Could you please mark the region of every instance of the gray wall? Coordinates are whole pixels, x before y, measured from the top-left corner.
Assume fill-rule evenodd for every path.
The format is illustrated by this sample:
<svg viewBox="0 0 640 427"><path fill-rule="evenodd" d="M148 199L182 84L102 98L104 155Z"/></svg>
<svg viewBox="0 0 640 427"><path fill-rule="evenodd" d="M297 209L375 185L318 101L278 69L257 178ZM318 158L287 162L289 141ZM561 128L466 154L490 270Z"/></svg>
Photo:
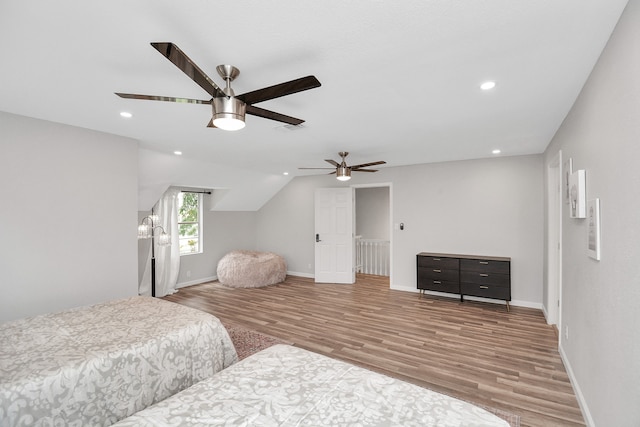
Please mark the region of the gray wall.
<svg viewBox="0 0 640 427"><path fill-rule="evenodd" d="M512 296L516 304L542 307L543 179L542 155L506 157L381 169L377 174L356 174L346 185L324 175L295 178L257 213L257 247L262 250L269 250L280 253L288 260L289 271L312 276L314 269L314 189L322 187L333 187L377 183L391 183L392 219L394 223L405 223L405 231L392 230L392 288L412 291L416 289L415 254L422 251L480 254L512 257Z"/></svg>
<svg viewBox="0 0 640 427"><path fill-rule="evenodd" d="M237 249L254 250L256 246L256 212L237 212L213 211L209 210L212 195L204 195L203 202L203 230L204 236L203 253L181 256L180 269L177 286L181 287L216 279L218 262L227 252Z"/></svg>
<svg viewBox="0 0 640 427"><path fill-rule="evenodd" d="M289 183L258 211L256 219L256 243L258 250L275 252L283 256L287 262L288 271L298 275L311 277L314 273L314 194L315 188L330 187L335 180L327 180L325 176L311 176L313 177L295 178Z"/></svg>
<svg viewBox="0 0 640 427"><path fill-rule="evenodd" d="M0 158L0 193L2 197L0 216L0 273L0 321L4 321L133 295L137 295L137 247L136 243L137 199L137 141L112 135L0 112L0 128L2 132L2 154Z"/></svg>
<svg viewBox="0 0 640 427"><path fill-rule="evenodd" d="M601 198L602 255L599 263L586 255L587 236L586 219L569 219L568 205L564 205L562 224L563 254L562 325L569 328L569 338L561 340L561 352L570 371L590 425L605 426L640 426L640 246L640 175L637 170L640 157L640 0L631 0L608 44L571 111L545 153L546 163L561 149L564 156L573 158L573 169L586 169L587 199Z"/></svg>
<svg viewBox="0 0 640 427"><path fill-rule="evenodd" d="M373 187L369 188L356 188L356 235L360 235L365 239L372 239L389 240L390 236L390 224L389 220L390 212L389 187Z"/></svg>

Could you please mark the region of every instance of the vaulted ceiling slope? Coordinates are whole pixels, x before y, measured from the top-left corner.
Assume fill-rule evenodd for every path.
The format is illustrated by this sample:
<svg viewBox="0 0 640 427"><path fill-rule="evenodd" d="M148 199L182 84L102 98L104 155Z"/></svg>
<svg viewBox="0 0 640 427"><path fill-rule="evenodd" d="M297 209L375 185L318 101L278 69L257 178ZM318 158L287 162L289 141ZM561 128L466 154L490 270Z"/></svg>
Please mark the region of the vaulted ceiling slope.
<svg viewBox="0 0 640 427"><path fill-rule="evenodd" d="M298 166L324 166L322 159L335 157L339 151L349 151L353 164L382 158L391 166L487 157L494 148L509 156L543 152L574 102L628 0L457 0L372 0L276 0L223 2L195 0L117 0L97 2L80 0L3 0L0 4L0 39L4 42L0 72L0 110L135 138L146 154L141 157L141 209L146 209L164 184L233 188L228 171L237 170L236 177L248 171L225 209L256 207L240 199L254 197L252 182L261 182L260 192L275 193L284 185L277 177L286 171L292 176L319 172L297 170ZM307 120L298 129L250 115L245 129L233 133L205 127L212 116L209 105L171 103L117 98L115 92L209 99L205 91L150 46L150 42L174 42L220 86L224 84L215 71L218 64L232 64L241 70L232 87L239 94L308 75L316 75L322 87L261 103L259 107ZM210 168L173 177L156 162L177 150L183 151L182 162L209 162ZM488 79L497 83L492 91L482 91L478 86ZM121 110L134 114L129 120L119 116Z"/></svg>

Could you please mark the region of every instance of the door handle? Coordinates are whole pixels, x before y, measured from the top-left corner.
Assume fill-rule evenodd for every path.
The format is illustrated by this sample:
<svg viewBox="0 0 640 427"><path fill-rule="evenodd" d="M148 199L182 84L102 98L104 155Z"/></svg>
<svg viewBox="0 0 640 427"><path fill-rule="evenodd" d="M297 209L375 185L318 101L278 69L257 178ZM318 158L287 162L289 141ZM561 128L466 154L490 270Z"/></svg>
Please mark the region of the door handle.
<svg viewBox="0 0 640 427"><path fill-rule="evenodd" d="M319 237L319 234L316 234L315 236L316 240L314 241L318 242L322 242L321 241Z"/></svg>

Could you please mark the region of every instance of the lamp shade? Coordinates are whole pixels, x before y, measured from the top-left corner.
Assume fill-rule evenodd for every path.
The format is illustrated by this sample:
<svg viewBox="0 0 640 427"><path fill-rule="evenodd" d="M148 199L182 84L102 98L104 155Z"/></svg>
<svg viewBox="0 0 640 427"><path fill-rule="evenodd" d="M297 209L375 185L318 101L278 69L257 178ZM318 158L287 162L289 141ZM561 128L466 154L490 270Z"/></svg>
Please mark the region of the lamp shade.
<svg viewBox="0 0 640 427"><path fill-rule="evenodd" d="M245 118L246 104L232 96L230 97L221 97L213 98L212 106L213 112L213 125L218 128L229 131L233 131L241 129L245 127Z"/></svg>
<svg viewBox="0 0 640 427"><path fill-rule="evenodd" d="M338 180L343 181L347 181L351 179L351 170L349 167L343 166L338 166L336 170L336 176Z"/></svg>
<svg viewBox="0 0 640 427"><path fill-rule="evenodd" d="M144 222L138 226L138 239L147 239L151 237L151 226Z"/></svg>
<svg viewBox="0 0 640 427"><path fill-rule="evenodd" d="M158 245L162 246L166 246L171 244L170 235L169 235L163 230L158 237Z"/></svg>

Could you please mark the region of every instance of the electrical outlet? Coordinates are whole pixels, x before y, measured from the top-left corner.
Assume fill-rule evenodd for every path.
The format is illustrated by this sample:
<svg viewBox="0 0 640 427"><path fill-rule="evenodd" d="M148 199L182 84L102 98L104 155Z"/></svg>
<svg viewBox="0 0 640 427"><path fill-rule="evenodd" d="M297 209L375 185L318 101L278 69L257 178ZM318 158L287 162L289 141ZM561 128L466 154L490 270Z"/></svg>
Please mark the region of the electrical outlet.
<svg viewBox="0 0 640 427"><path fill-rule="evenodd" d="M191 271L189 270L187 270L186 275L187 278L190 278L191 276Z"/></svg>
<svg viewBox="0 0 640 427"><path fill-rule="evenodd" d="M565 326L565 337L568 341L569 337L569 327L567 326Z"/></svg>
<svg viewBox="0 0 640 427"><path fill-rule="evenodd" d="M308 264L308 269L311 269L312 267L311 263Z"/></svg>

